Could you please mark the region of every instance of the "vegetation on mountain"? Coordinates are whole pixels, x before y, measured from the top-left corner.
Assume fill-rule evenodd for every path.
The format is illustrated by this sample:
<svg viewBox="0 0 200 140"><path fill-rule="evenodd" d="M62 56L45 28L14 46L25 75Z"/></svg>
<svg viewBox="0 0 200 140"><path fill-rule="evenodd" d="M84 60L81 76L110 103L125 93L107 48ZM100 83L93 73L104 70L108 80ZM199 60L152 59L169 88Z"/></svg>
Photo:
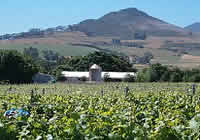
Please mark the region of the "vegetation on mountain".
<svg viewBox="0 0 200 140"><path fill-rule="evenodd" d="M131 63L134 64L150 64L152 59L154 58L153 54L150 52L145 52L143 56L139 56L135 55L136 56L130 56L131 60L132 58Z"/></svg>
<svg viewBox="0 0 200 140"><path fill-rule="evenodd" d="M0 36L0 40L13 40L17 39L32 38L42 38L46 36L51 35L57 32L63 32L67 31L67 27L65 26L58 26L54 28L50 28L42 30L39 28L33 28L26 32L16 33L11 34L7 34Z"/></svg>

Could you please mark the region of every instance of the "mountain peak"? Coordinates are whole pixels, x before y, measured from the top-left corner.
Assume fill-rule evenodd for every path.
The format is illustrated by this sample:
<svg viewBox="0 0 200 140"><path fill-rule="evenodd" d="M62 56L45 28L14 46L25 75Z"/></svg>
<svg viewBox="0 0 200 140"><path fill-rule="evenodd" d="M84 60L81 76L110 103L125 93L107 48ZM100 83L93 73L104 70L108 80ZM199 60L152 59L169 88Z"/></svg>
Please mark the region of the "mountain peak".
<svg viewBox="0 0 200 140"><path fill-rule="evenodd" d="M122 9L118 12L123 12L132 13L141 12L136 8L125 8L127 9Z"/></svg>
<svg viewBox="0 0 200 140"><path fill-rule="evenodd" d="M128 9L124 9L117 11L111 12L105 15L98 19L92 19L83 21L78 24L71 26L71 30L74 31L80 31L85 33L90 36L104 36L115 37L119 37L122 39L134 39L135 34L144 34L144 33L151 36L176 36L185 34L185 33L184 29L175 26L167 23L159 19L153 17L144 12L139 10L136 8L126 8Z"/></svg>
<svg viewBox="0 0 200 140"><path fill-rule="evenodd" d="M141 16L142 15L148 16L147 15L145 12L141 11L136 8L126 8L128 9L123 9L118 12L124 13L131 14L129 15L133 14L133 15L137 14Z"/></svg>
<svg viewBox="0 0 200 140"><path fill-rule="evenodd" d="M131 18L138 17L148 17L148 13L147 15L146 13L141 11L136 8L128 8L126 9L122 9L118 11L112 12L109 13L105 15L101 18L100 17L100 21L101 19L110 18L117 18L115 17L120 18L129 18L125 20L127 20Z"/></svg>

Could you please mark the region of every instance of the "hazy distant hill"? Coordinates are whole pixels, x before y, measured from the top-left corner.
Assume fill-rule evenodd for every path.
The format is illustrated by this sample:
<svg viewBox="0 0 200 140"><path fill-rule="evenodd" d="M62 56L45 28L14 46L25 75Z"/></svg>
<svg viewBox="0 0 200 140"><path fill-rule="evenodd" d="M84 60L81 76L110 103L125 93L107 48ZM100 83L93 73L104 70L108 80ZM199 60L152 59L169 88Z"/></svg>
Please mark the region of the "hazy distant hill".
<svg viewBox="0 0 200 140"><path fill-rule="evenodd" d="M200 22L196 22L198 23L195 23L191 25L185 27L185 29L189 30L193 32L200 32Z"/></svg>
<svg viewBox="0 0 200 140"><path fill-rule="evenodd" d="M135 8L127 8L129 9L124 9L116 12L112 12L105 15L97 20L93 19L86 20L75 25L69 26L69 28L73 31L80 31L85 33L90 36L114 36L119 37L123 39L134 39L135 35L135 34L139 33L140 34L145 34L155 36L180 36L187 35L187 33L184 29L168 23L153 17Z"/></svg>

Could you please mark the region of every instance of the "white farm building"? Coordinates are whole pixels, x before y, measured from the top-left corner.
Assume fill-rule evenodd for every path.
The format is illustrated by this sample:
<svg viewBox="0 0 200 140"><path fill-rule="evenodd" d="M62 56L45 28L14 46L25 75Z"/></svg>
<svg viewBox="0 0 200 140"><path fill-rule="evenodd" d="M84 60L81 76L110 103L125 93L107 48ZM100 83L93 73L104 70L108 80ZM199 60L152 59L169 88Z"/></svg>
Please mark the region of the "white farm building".
<svg viewBox="0 0 200 140"><path fill-rule="evenodd" d="M66 80L69 81L73 82L75 81L79 81L84 78L86 80L98 82L102 81L105 77L115 80L122 80L126 78L128 77L126 76L131 76L135 77L137 75L133 72L104 72L100 71L103 70L98 65L94 64L90 69L89 72L82 72L68 71L64 71L61 73Z"/></svg>
<svg viewBox="0 0 200 140"><path fill-rule="evenodd" d="M107 74L109 77L109 78L114 79L122 79L126 78L127 75L135 76L135 73L131 72L102 72L101 75L102 80ZM62 74L65 78L73 78L71 79L81 78L85 77L85 78L89 79L89 72L77 72L67 71L63 71Z"/></svg>

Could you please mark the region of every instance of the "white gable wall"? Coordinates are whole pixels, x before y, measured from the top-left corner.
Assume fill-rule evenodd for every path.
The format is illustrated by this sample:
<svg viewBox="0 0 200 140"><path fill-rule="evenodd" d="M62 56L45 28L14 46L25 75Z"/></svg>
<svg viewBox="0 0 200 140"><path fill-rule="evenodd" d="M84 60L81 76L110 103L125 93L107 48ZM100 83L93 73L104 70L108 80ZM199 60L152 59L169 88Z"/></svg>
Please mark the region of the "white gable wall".
<svg viewBox="0 0 200 140"><path fill-rule="evenodd" d="M109 75L109 78L114 79L121 79L125 78L128 74L132 76L133 76L137 75L133 72L102 72L102 75L101 76L103 80L104 76L105 75ZM64 77L69 78L80 78L84 77L89 78L89 72L75 72L67 71L63 71L62 74Z"/></svg>

